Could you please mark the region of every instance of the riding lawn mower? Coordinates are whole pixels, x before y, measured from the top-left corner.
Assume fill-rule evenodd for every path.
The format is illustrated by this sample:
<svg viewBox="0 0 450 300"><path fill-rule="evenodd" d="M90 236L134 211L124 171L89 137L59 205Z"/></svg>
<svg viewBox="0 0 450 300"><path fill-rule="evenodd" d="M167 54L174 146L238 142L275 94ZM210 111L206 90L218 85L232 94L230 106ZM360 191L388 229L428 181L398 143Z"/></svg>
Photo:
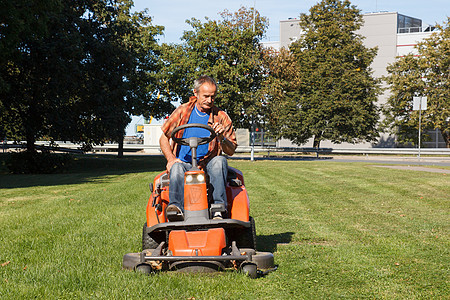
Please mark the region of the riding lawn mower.
<svg viewBox="0 0 450 300"><path fill-rule="evenodd" d="M213 272L229 269L233 269L245 273L253 279L276 269L273 254L269 252L260 252L256 250L256 240L255 221L249 214L249 200L242 172L229 166L226 187L227 201L226 205L211 203L207 174L197 166L196 154L198 146L211 142L217 135L211 127L201 124L187 124L175 128L171 135L172 140L178 144L190 146L192 156L192 168L184 173L184 215L174 215L175 211L166 211L169 204L169 174L165 171L156 176L150 185L151 195L146 208L146 221L143 227L142 238L142 252L125 254L123 258L123 268L150 274L162 271L195 272ZM176 133L181 130L194 127L206 129L210 132L209 137L176 138ZM224 218L218 219L212 217L219 211Z"/></svg>

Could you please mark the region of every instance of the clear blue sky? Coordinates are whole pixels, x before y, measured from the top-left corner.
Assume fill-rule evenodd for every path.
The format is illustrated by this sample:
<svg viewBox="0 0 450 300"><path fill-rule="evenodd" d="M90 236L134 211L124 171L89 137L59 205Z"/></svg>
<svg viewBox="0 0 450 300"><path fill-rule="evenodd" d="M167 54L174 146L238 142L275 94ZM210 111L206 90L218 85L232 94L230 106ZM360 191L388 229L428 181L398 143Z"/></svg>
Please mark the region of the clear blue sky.
<svg viewBox="0 0 450 300"><path fill-rule="evenodd" d="M279 36L279 21L297 17L302 13L308 13L309 8L318 2L317 0L199 0L134 0L135 6L135 10L142 10L148 7L148 13L153 19L153 24L165 26L164 35L160 37L160 42L177 43L185 30L189 30L192 28L184 22L193 17L205 22L205 15L211 19L219 19L218 13L226 9L232 12L236 11L242 6L253 7L256 2L256 9L264 16L269 17L269 28L266 35L269 40L277 41ZM450 0L352 0L352 4L357 6L364 13L380 11L398 12L405 15L422 19L425 23L433 25L436 23L442 24L450 14Z"/></svg>

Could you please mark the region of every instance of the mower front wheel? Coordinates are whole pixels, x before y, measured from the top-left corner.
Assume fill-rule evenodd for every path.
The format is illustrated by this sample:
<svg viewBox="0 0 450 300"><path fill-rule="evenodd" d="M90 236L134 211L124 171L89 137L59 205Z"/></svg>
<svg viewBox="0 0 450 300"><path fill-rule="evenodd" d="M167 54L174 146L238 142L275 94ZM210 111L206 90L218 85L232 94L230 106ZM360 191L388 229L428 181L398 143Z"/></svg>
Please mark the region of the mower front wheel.
<svg viewBox="0 0 450 300"><path fill-rule="evenodd" d="M244 262L241 267L241 271L248 276L253 279L257 278L257 265L253 263L245 262Z"/></svg>
<svg viewBox="0 0 450 300"><path fill-rule="evenodd" d="M153 270L151 266L147 264L143 263L140 264L139 264L135 267L135 271L139 273L148 274L154 273L153 272Z"/></svg>

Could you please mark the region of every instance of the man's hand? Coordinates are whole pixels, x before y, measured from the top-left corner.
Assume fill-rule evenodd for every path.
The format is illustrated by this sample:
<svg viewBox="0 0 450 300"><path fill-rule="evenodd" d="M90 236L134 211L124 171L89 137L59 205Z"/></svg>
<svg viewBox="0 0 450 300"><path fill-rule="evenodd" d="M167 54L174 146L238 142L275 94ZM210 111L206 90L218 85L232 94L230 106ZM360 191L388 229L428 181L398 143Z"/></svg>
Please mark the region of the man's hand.
<svg viewBox="0 0 450 300"><path fill-rule="evenodd" d="M218 123L215 123L210 126L214 129L214 130L220 143L221 143L222 149L227 155L233 155L235 151L235 145L226 139L224 138L223 134L225 130L224 126L222 124Z"/></svg>
<svg viewBox="0 0 450 300"><path fill-rule="evenodd" d="M181 162L181 160L175 157L170 146L169 139L165 134L162 134L159 141L160 143L160 147L167 161L166 168L167 172L170 173L171 168L175 162Z"/></svg>
<svg viewBox="0 0 450 300"><path fill-rule="evenodd" d="M166 167L167 172L170 174L171 167L174 166L172 165L178 162L181 163L182 161L180 159L176 158L173 159L167 162Z"/></svg>
<svg viewBox="0 0 450 300"><path fill-rule="evenodd" d="M225 130L225 129L222 124L218 123L213 123L211 127L213 128L216 133L216 134L220 141L221 140L223 139L223 134Z"/></svg>

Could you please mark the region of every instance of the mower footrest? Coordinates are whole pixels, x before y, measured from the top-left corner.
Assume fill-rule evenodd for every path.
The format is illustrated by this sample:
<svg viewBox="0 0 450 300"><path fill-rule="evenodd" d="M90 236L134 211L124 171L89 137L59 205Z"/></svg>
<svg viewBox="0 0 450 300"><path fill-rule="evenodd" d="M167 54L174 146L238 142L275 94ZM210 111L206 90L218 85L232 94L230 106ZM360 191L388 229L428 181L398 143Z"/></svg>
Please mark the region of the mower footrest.
<svg viewBox="0 0 450 300"><path fill-rule="evenodd" d="M210 210L210 214L211 218L213 217L216 212L220 212L223 216L224 213L226 213L226 209L224 204L211 204Z"/></svg>
<svg viewBox="0 0 450 300"><path fill-rule="evenodd" d="M175 211L167 211L166 213L167 219L171 222L183 221L184 219L184 217L182 213Z"/></svg>

